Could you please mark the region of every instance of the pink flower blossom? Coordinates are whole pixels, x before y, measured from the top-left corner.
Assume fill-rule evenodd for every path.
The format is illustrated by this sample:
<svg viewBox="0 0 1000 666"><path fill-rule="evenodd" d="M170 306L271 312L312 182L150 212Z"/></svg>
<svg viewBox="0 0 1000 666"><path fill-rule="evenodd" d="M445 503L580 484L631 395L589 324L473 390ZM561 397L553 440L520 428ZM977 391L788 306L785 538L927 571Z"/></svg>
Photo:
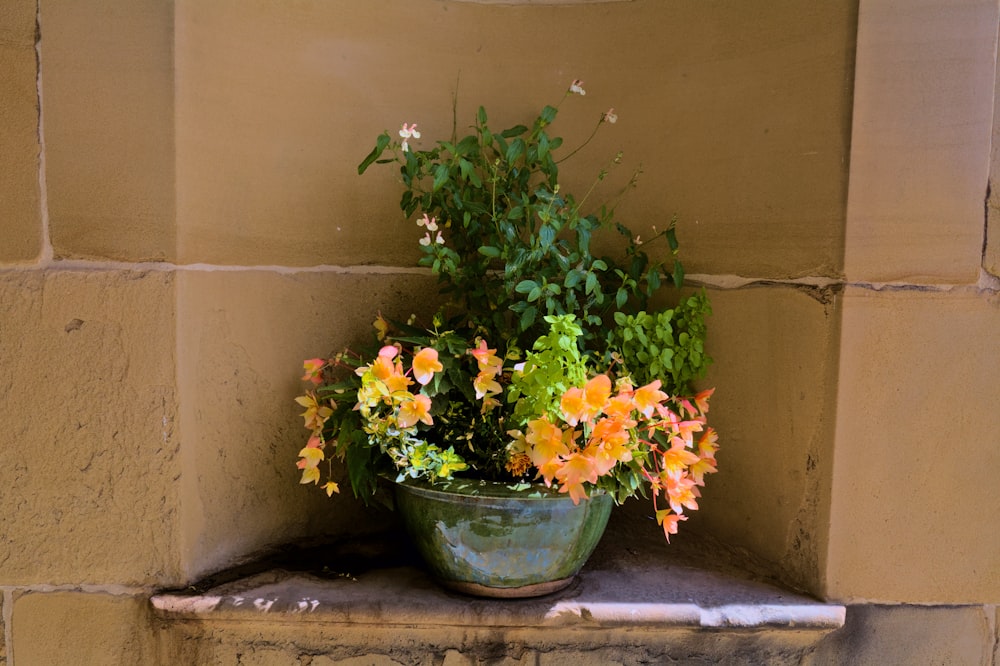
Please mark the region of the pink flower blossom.
<svg viewBox="0 0 1000 666"><path fill-rule="evenodd" d="M403 138L401 149L405 152L409 150L408 141L410 138L419 139L421 135L419 131L415 128L417 127L416 123L409 125L407 123L403 123L401 130L399 132L399 136Z"/></svg>

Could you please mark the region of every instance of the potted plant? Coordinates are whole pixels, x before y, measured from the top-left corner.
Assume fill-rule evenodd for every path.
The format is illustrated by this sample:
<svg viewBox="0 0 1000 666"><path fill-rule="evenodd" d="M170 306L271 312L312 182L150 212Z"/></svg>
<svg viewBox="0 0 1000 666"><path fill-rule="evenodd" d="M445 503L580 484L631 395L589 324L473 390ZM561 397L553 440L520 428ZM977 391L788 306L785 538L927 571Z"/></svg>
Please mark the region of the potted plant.
<svg viewBox="0 0 1000 666"><path fill-rule="evenodd" d="M549 592L568 584L601 537L612 503L637 495L652 496L656 516L668 540L696 504L705 475L716 471L716 434L705 422L711 390L695 393L692 384L707 368L704 318L711 310L704 291L675 296L673 305L652 309L649 301L671 283L679 290L684 280L673 219L644 242L614 218L614 202L593 210L559 187L559 163L583 148L603 125L617 121L613 109L601 115L590 138L564 156L562 139L548 134L559 106L545 106L532 124L493 131L481 106L469 133L421 150L418 126L404 123L397 138L385 131L359 167L361 175L373 164L397 164L404 189L400 203L405 220L415 220L422 264L441 282L442 306L427 325L375 318L376 343L366 354L347 351L306 361L304 378L315 386L298 399L310 437L298 456L302 483L321 484L329 495L339 491L331 461L343 460L354 493L371 498L383 477L396 481L396 501L412 536L436 576L451 587L478 594L525 596ZM591 240L608 230L624 238L623 258L594 255ZM471 519L454 511L473 511L480 521L469 535L453 533ZM540 541L550 535L570 535L578 541L548 545ZM581 81L574 81L562 99L583 93ZM636 171L621 193L636 184ZM663 247L658 259L648 252ZM618 154L608 169L622 162Z"/></svg>

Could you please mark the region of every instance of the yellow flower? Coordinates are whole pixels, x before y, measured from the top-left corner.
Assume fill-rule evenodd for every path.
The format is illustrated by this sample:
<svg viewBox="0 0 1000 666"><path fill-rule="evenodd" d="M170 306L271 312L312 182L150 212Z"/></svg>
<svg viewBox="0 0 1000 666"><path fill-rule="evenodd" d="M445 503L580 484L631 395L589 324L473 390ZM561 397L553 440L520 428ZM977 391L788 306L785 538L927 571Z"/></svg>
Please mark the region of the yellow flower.
<svg viewBox="0 0 1000 666"><path fill-rule="evenodd" d="M294 399L300 405L307 409L301 415L304 419L304 424L307 429L315 431L322 429L327 419L333 414L333 411L328 405L320 405L314 393L309 392L304 396L300 396Z"/></svg>

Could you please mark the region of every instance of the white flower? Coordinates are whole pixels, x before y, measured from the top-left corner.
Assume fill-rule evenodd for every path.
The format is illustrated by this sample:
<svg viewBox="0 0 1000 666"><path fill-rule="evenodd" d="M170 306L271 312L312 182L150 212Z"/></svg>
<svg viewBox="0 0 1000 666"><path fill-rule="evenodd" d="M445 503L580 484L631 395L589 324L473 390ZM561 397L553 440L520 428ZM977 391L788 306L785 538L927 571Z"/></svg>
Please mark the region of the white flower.
<svg viewBox="0 0 1000 666"><path fill-rule="evenodd" d="M582 87L583 81L576 78L570 85L569 92L574 94L585 95L586 93Z"/></svg>
<svg viewBox="0 0 1000 666"><path fill-rule="evenodd" d="M614 112L614 108L612 107L604 114L603 119L607 122L613 124L617 122L618 116Z"/></svg>
<svg viewBox="0 0 1000 666"><path fill-rule="evenodd" d="M442 246L445 242L444 238L440 232L438 232L435 241L438 244L442 244Z"/></svg>
<svg viewBox="0 0 1000 666"><path fill-rule="evenodd" d="M420 245L425 247L429 246L432 242L429 232L425 236L418 241Z"/></svg>
<svg viewBox="0 0 1000 666"><path fill-rule="evenodd" d="M417 139L421 138L420 132L415 128L417 127L416 123L409 125L407 123L403 123L401 130L399 132L399 136L403 138L403 141L400 148L405 152L409 150L408 139L412 138Z"/></svg>
<svg viewBox="0 0 1000 666"><path fill-rule="evenodd" d="M425 213L421 219L417 220L417 225L422 227L426 227L429 232L438 231L438 226L436 222L436 218L430 217Z"/></svg>

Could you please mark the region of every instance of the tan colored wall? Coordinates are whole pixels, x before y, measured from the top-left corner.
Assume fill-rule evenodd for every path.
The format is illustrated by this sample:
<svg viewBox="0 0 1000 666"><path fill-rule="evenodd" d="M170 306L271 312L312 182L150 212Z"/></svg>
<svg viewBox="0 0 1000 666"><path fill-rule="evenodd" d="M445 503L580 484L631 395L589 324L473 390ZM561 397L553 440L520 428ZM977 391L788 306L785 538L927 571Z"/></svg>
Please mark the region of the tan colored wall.
<svg viewBox="0 0 1000 666"><path fill-rule="evenodd" d="M986 213L987 217L986 236L983 259L983 269L995 277L1000 277L1000 104L994 99L989 178L990 186ZM994 84L994 91L1000 90L1000 48L996 52L998 57Z"/></svg>
<svg viewBox="0 0 1000 666"><path fill-rule="evenodd" d="M0 98L3 102L0 106L0 156L0 216L4 231L0 246L0 262L19 262L35 260L41 247L38 164L38 106L36 90L35 3L22 0L18 2L6 2L0 9Z"/></svg>
<svg viewBox="0 0 1000 666"><path fill-rule="evenodd" d="M166 272L94 271L29 271L0 273L0 298L5 310L0 330L0 386L4 386L4 399L0 404L0 423L4 424L5 441L0 450L0 469L4 469L4 492L0 494L0 515L5 523L0 533L0 578L6 585L65 584L164 585L178 581L177 513L178 440L175 431L173 276Z"/></svg>
<svg viewBox="0 0 1000 666"><path fill-rule="evenodd" d="M917 2L900 6L880 0L862 2L855 83L845 273L849 281L928 284L976 283L983 249L983 213L990 153L990 130L993 114L997 32L997 2L984 0L965 3Z"/></svg>
<svg viewBox="0 0 1000 666"><path fill-rule="evenodd" d="M52 249L56 258L108 259L126 261L168 261L175 257L173 10L172 3L159 0L102 3L98 9L88 0L41 2L44 126L48 215Z"/></svg>
<svg viewBox="0 0 1000 666"><path fill-rule="evenodd" d="M841 599L951 603L994 602L1000 598L1000 534L994 522L1000 511L996 480L1000 462L1000 417L994 407L1000 403L1000 358L996 343L1000 322L1000 296L965 290L954 292L884 291L851 288L845 294L833 488L833 514L826 585L828 594Z"/></svg>
<svg viewBox="0 0 1000 666"><path fill-rule="evenodd" d="M384 518L361 519L363 509L350 492L346 476L339 479L345 491L331 499L314 488L300 486L294 456L308 434L299 415L303 409L292 400L306 388L300 380L302 359L331 354L370 338L374 304L384 304L385 316L406 318L434 284L427 276L402 273L391 275L253 270L249 271L182 271L178 277L178 348L177 381L180 396L180 438L184 445L183 473L180 480L183 519L182 542L185 580L191 580L229 565L264 546L292 542L304 535L350 534L385 528Z"/></svg>
<svg viewBox="0 0 1000 666"><path fill-rule="evenodd" d="M94 661L141 662L161 653L142 601L153 587L182 585L281 541L367 529L373 520L347 494L332 501L295 483L294 458L303 438L294 398L301 361L362 337L376 308L403 313L426 302L426 278L413 273L415 230L398 219L396 183L388 170L359 178L354 170L379 131L419 121L426 144L450 131L450 95L459 79L459 124L483 101L498 125L521 123L580 76L589 94L564 103L559 127L578 137L611 105L619 114L566 174L581 188L618 148L645 173L620 215L640 233L677 213L687 269L709 285L716 312L710 323L714 417L722 437L721 466L690 525L773 560L788 581L836 599L995 604L1000 597L991 470L996 468L997 287L979 268L999 274L995 226L996 190L986 206L986 178L999 172L995 116L997 1L893 3L855 3L627 2L523 6L434 0L337 3L129 1L17 0L0 8L0 221L0 382L5 439L0 448L0 663L16 653L19 665L70 658L43 628L62 623ZM954 402L953 435L941 462L930 408ZM88 631L66 618L96 618Z"/></svg>
<svg viewBox="0 0 1000 666"><path fill-rule="evenodd" d="M705 383L716 387L710 416L725 445L719 456L720 472L708 480L699 510L688 522L754 551L779 566L783 579L807 589L814 586L825 542L836 391L840 298L834 289L756 286L739 289L710 291L714 314L710 321L708 344L715 362Z"/></svg>
<svg viewBox="0 0 1000 666"><path fill-rule="evenodd" d="M966 4L862 2L858 41L845 266L849 286L844 296L828 554L825 566L824 594L837 599L933 603L994 602L1000 598L1000 539L995 516L1000 515L995 478L1000 465L1000 393L998 389L1000 312L996 282L982 275L987 184L989 180L995 97L998 3L992 0Z"/></svg>
<svg viewBox="0 0 1000 666"><path fill-rule="evenodd" d="M466 127L480 103L502 127L530 120L544 103L555 103L573 78L584 78L589 95L565 102L557 128L582 141L602 111L616 107L619 124L605 127L575 166L577 184L587 185L619 148L625 151L627 165L614 187L620 187L637 164L644 168L642 183L620 210L640 234L679 213L690 271L768 277L840 274L842 257L840 220L844 217L854 15L849 3L772 3L766 13L740 2L728 2L710 11L695 3L629 2L581 7L491 6L438 1L373 3L303 4L179 1L176 13L178 249L180 261L231 264L404 264L414 261L413 241L398 234L398 191L388 170L359 179L354 169L381 131L418 121L425 145L451 134L451 94L459 84L458 126ZM744 252L751 243L761 251Z"/></svg>

